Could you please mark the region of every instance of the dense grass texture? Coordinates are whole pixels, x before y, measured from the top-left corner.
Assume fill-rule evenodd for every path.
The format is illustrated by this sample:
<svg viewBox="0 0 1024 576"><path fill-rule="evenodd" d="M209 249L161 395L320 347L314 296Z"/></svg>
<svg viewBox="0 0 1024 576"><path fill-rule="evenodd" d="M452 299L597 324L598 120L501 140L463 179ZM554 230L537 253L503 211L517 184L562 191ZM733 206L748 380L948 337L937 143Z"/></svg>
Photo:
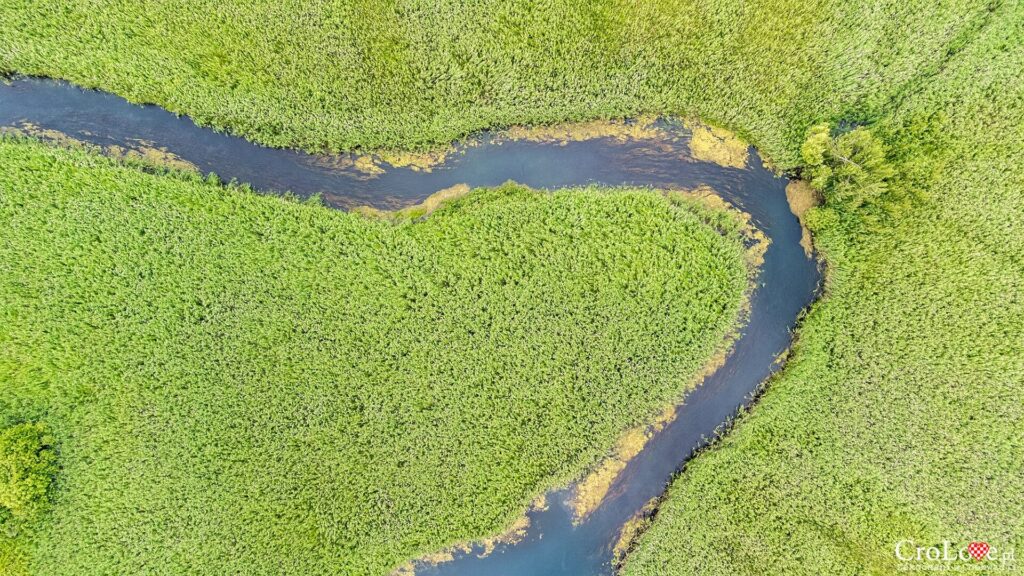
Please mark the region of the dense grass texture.
<svg viewBox="0 0 1024 576"><path fill-rule="evenodd" d="M632 115L645 111L695 116L737 130L784 167L799 161L794 151L808 126L818 121L873 119L907 85L936 72L947 52L956 50L983 20L989 0L961 0L939 3L928 0L817 0L645 0L637 3L620 0L469 0L450 2L431 0L326 0L158 0L146 2L67 2L63 0L0 0L0 70L66 78L85 86L105 88L139 102L154 102L206 124L235 131L264 143L313 149L414 148L447 142L470 131L501 125Z"/></svg>
<svg viewBox="0 0 1024 576"><path fill-rule="evenodd" d="M652 112L692 114L736 130L784 167L799 166L807 128L826 122L839 152L853 139L841 140L835 126L865 125L895 171L880 181L845 171L843 193L810 218L830 265L828 295L807 319L787 370L721 446L699 457L679 479L625 571L631 576L696 574L891 574L899 567L892 549L896 541L986 540L1024 555L1024 447L1021 388L1024 377L1024 304L1022 298L1024 239L1024 82L1024 16L1019 1L764 0L601 2L546 1L344 3L232 2L64 3L0 0L0 68L55 76L160 104L269 143L313 148L418 147L490 125ZM814 165L807 173L831 187ZM249 545L241 537L223 545Z"/></svg>
<svg viewBox="0 0 1024 576"><path fill-rule="evenodd" d="M0 154L0 425L44 420L60 455L51 509L31 532L0 539L0 573L56 576L96 574L380 574L417 554L503 530L542 489L578 474L609 449L622 431L678 398L735 323L748 277L737 221L648 191L580 189L545 194L510 185L453 200L422 221L390 222L215 186L192 176L153 176L85 153L4 139Z"/></svg>
<svg viewBox="0 0 1024 576"><path fill-rule="evenodd" d="M898 177L892 182L924 196L909 209L890 210L859 223L864 206L849 214L837 207L816 236L831 264L829 295L806 320L790 363L751 415L716 449L700 456L674 484L652 528L627 564L626 576L658 576L692 574L892 574L905 568L924 570L929 563L898 561L894 545L905 538L925 546L985 541L1000 551L992 560L976 564L971 573L1024 574L1024 403L1021 398L1024 375L1024 95L1024 13L1019 3L1008 3L994 13L989 26L873 128L887 144ZM1016 561L1003 564L1002 552L1015 551Z"/></svg>

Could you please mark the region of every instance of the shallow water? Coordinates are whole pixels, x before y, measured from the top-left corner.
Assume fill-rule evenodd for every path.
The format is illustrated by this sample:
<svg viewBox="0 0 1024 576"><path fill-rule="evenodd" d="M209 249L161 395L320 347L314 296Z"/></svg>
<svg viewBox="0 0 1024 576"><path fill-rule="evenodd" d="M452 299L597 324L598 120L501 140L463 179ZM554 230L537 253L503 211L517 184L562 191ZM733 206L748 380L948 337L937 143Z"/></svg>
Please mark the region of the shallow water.
<svg viewBox="0 0 1024 576"><path fill-rule="evenodd" d="M567 575L584 576L612 574L612 549L625 522L665 489L668 481L723 423L728 421L766 378L780 368L775 359L788 348L799 313L814 300L821 279L817 265L800 246L801 229L785 198L786 180L764 169L753 148L747 170L694 161L688 150L689 133L675 122L659 121L663 136L653 140L621 140L610 137L566 143L510 140L500 136L480 135L428 172L388 166L383 174L369 175L352 168L349 156L318 156L296 151L265 148L242 139L209 130L157 107L131 105L119 97L50 80L19 78L0 86L0 127L32 127L32 131L55 130L73 138L103 146L116 145L132 149L159 148L225 180L236 179L266 193L292 192L301 197L320 194L327 205L341 208L359 205L393 208L420 202L433 192L458 184L492 186L511 180L542 189L589 184L650 186L660 188L693 188L704 183L747 214L771 242L751 297L749 317L725 364L684 398L674 421L651 439L640 454L628 463L599 507L576 526L567 503L571 487L548 494L548 509L529 511L530 525L524 538L515 544L499 544L493 553L481 558L481 546L456 554L454 561L416 566L418 575Z"/></svg>

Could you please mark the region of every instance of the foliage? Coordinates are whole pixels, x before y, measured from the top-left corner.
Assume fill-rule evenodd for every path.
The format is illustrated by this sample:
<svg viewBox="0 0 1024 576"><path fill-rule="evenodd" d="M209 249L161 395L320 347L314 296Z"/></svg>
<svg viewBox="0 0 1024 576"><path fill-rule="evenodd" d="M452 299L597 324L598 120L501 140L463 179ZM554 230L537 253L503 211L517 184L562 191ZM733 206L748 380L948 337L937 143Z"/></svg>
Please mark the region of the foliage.
<svg viewBox="0 0 1024 576"><path fill-rule="evenodd" d="M720 446L701 455L675 483L654 524L627 565L627 574L894 574L894 540L982 539L1024 551L1020 382L1024 381L1022 285L1024 142L1024 27L1020 3L992 1L774 0L599 2L557 1L370 2L213 1L118 3L0 0L0 69L62 77L190 114L199 121L274 144L311 148L422 147L493 125L629 115L642 111L694 115L735 130L785 168L798 165L809 126L859 124L882 145L893 168L881 206L855 187L840 196L869 203L850 213L838 201L807 216L829 261L829 293L807 318L786 371ZM569 400L520 402L513 390L458 388L459 403L421 405L406 435L392 405L329 394L337 366L295 342L299 333L332 350L341 326L339 304L383 286L396 294L397 263L371 281L356 274L345 291L333 280L350 267L339 255L314 272L308 269L330 246L383 242L378 233L363 241L345 216L311 218L302 228L303 250L276 241L302 208L187 194L164 215L155 206L185 184L131 178L78 156L68 163L37 151L17 162L47 176L28 179L40 193L20 209L38 216L29 230L41 237L45 214L86 214L76 221L84 245L63 250L7 244L1 267L35 253L59 280L62 264L105 248L108 285L4 283L22 305L46 299L87 351L135 350L94 365L50 339L64 327L46 322L14 343L0 336L0 371L18 371L15 400L0 397L1 409L20 414L91 399L64 429L89 426L98 436L77 439L86 455L105 446L112 466L91 471L80 483L86 502L37 545L44 572L119 572L151 541L181 542L166 570L191 562L195 572L306 571L318 562L380 567L451 538L492 530L558 459L552 438L577 440L555 425L511 447L499 433L438 431L449 452L424 432L438 406L478 416L478 426L504 426L506 410L531 423L569 410ZM106 544L82 545L79 531L103 497L88 488L109 488L126 469L142 480L112 502L137 504L99 515ZM133 241L134 266L117 267L118 247L147 217L174 274L141 259L145 246ZM395 427L378 435L341 443L347 423L327 427L323 416L340 406ZM153 309L163 315L137 316L117 343L86 339L121 313ZM370 489L359 502L380 524L331 505L349 481ZM108 190L93 203L81 195L71 211L56 174L78 189ZM305 289L289 291L268 270L307 270ZM327 429L340 443L307 441L284 422ZM314 401L304 413L281 399L284 380ZM464 362L431 357L393 367L396 374ZM204 503L226 503L242 511L237 519L199 512ZM459 482L424 474L426 459L464 476ZM153 279L165 280L138 296L113 298ZM196 369L216 376L217 388L198 386ZM112 211L102 211L112 189L123 191ZM102 441L123 438L125 429L137 436L128 447ZM180 422L218 410L193 430ZM227 487L210 480L239 467ZM112 413L123 429L96 425ZM18 350L40 350L29 367ZM160 461L189 464L190 477ZM879 212L889 217L886 227L869 226ZM381 262L356 251L366 267ZM212 226L181 228L195 218ZM537 461L513 458L537 450ZM56 215L47 224L69 229ZM397 390L384 378L371 384Z"/></svg>
<svg viewBox="0 0 1024 576"><path fill-rule="evenodd" d="M621 432L678 398L736 321L747 279L740 233L712 229L698 208L680 205L650 191L580 189L543 194L514 186L476 192L441 206L424 220L392 223L210 184L197 176L151 175L81 152L0 140L0 381L11 383L0 397L0 422L44 415L61 448L61 482L50 512L28 542L0 543L0 555L19 557L33 574L382 574L414 555L502 530L544 488L579 474L609 450Z"/></svg>
<svg viewBox="0 0 1024 576"><path fill-rule="evenodd" d="M717 448L698 457L672 487L651 530L627 565L626 576L697 574L894 574L909 568L895 559L894 544L909 537L922 545L983 540L1003 550L1016 549L1016 563L971 566L982 573L1021 573L1024 536L1024 452L1021 384L1024 380L1024 267L1020 255L1024 253L1024 129L1024 8L1017 2L996 7L987 26L870 130L884 138L897 173L890 181L924 199L883 227L857 233L832 226L814 239L829 259L830 293L807 318L784 374L774 381L758 405Z"/></svg>
<svg viewBox="0 0 1024 576"><path fill-rule="evenodd" d="M38 423L23 423L0 430L0 519L7 515L17 521L23 521L33 518L41 512L47 501L47 494L52 478L56 472L56 456L52 448L53 440L47 433L45 427Z"/></svg>
<svg viewBox="0 0 1024 576"><path fill-rule="evenodd" d="M240 133L268 144L316 149L407 148L443 143L478 129L517 123L539 123L655 112L698 117L738 132L785 168L799 163L798 149L808 127L822 121L877 119L889 103L937 71L946 55L961 48L988 13L989 0L943 2L895 0L758 0L598 0L456 0L397 0L377 3L364 0L156 0L145 2L68 2L64 0L0 0L0 70L65 78L86 86L106 88L137 102L155 102L206 124Z"/></svg>
<svg viewBox="0 0 1024 576"><path fill-rule="evenodd" d="M802 170L806 177L815 188L824 193L827 202L837 204L847 210L855 210L867 204L877 203L888 191L888 182L895 172L887 159L885 146L867 128L859 127L832 138L828 124L820 124L811 128L801 148L801 157L804 163Z"/></svg>

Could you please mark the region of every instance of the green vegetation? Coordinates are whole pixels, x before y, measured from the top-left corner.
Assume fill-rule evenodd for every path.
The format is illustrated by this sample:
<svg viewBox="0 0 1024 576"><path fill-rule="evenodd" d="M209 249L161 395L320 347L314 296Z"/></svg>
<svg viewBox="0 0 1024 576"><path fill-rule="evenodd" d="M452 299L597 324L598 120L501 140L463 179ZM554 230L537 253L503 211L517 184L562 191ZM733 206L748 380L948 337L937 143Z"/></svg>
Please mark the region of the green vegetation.
<svg viewBox="0 0 1024 576"><path fill-rule="evenodd" d="M693 574L892 574L901 568L893 550L898 540L911 539L922 545L982 540L1001 550L1016 549L1017 561L998 572L989 564L987 574L1024 572L1024 447L1021 384L1024 379L1024 151L1024 11L1019 3L1008 3L994 12L990 24L870 129L886 145L893 174L888 179L884 210L853 209L828 179L823 183L829 204L815 213L816 241L830 260L830 293L806 320L784 376L775 380L757 408L717 447L695 460L673 486L654 523L627 564L626 576ZM840 184L856 196L864 188L857 177ZM808 149L819 150L827 138L813 134ZM879 172L862 175L870 188ZM922 198L908 206L906 197Z"/></svg>
<svg viewBox="0 0 1024 576"><path fill-rule="evenodd" d="M696 459L675 485L626 568L629 576L678 574L893 574L895 541L983 540L1024 551L1024 15L1019 1L173 2L69 3L55 1L0 0L0 69L58 76L154 103L273 144L312 148L422 147L491 125L629 115L642 111L698 116L733 129L785 167L803 166L829 202L806 216L830 267L827 298L807 318L786 371L723 443ZM344 326L365 314L371 288L416 295L417 274L401 287L326 265L320 275L291 273L311 269L345 237L345 246L397 240L429 226L384 226L236 194L186 194L202 186L125 173L77 155L55 163L53 154L5 145L6 165L39 165L42 176L19 173L34 202L17 203L32 228L4 227L4 267L36 254L48 278L20 284L4 269L5 325L21 338L0 337L0 371L13 374L17 400L2 407L9 418L34 419L46 406L68 475L50 525L35 546L41 573L116 572L144 548L170 569L296 569L348 562L379 573L388 564L439 542L492 530L506 521L543 478L576 470L607 444L631 411L650 406L633 396L600 405L601 387L564 388L557 404L518 398L519 386L490 396L473 378L488 363L472 356L419 357L393 367L413 390L386 405L375 390L393 390L389 380L367 381L363 389L376 403L335 395L336 376L373 363L339 367L336 359L400 353L406 341L376 352L355 333L338 349L322 326ZM467 367L460 399L434 397L420 410L394 411L420 399L420 370ZM485 415L493 431L453 430L449 417L437 419L442 435L396 434L399 427L433 426L430 413ZM341 442L349 428L324 426L326 413L358 406L379 436ZM349 486L375 486L361 504L381 517L344 515L337 502ZM554 419L532 438L511 433L505 418L575 415L567 424ZM64 263L104 257L103 279L76 286ZM556 321L566 331L602 316L581 297ZM151 322L134 315L121 334L98 331L128 310L160 311ZM637 304L619 330L645 326L665 315ZM388 262L375 279L402 283L416 261ZM117 202L80 196L74 211L61 211L83 189L120 190ZM110 493L113 477L131 473L143 480L126 493ZM604 417L603 428L584 439L574 427L582 418ZM88 548L74 530L98 521L103 535ZM594 374L610 366L598 353L579 361ZM238 487L217 483L223 469L252 470L232 479ZM465 201L498 211L507 204L487 196ZM529 211L517 203L508 220L526 227ZM438 213L441 222L469 217L460 207ZM513 228L523 245L545 229ZM316 430L303 437L281 423L300 422ZM301 250L287 222L303 221ZM549 358L533 349L516 349L532 362ZM154 541L180 542L180 549L148 549ZM335 434L336 445L314 444L307 438ZM557 264L524 255L516 266ZM306 395L302 414L283 399ZM130 230L155 222L142 242ZM319 544L346 545L328 559ZM134 265L115 266L123 252L138 258ZM456 501L485 511L473 520ZM453 326L422 333L436 342ZM300 382L286 394L269 382ZM97 436L66 436L81 424Z"/></svg>
<svg viewBox="0 0 1024 576"><path fill-rule="evenodd" d="M60 77L188 114L199 122L231 130L272 145L294 145L312 149L413 148L443 143L471 131L494 126L633 115L646 111L694 116L738 131L784 167L799 163L798 148L808 127L824 120L866 121L877 117L907 86L936 73L948 53L959 49L986 17L989 0L963 0L941 3L924 0L817 0L647 0L639 3L620 0L467 0L440 3L434 0L331 0L156 0L142 3L47 0L0 0L0 70Z"/></svg>
<svg viewBox="0 0 1024 576"><path fill-rule="evenodd" d="M45 419L60 451L60 467L51 508L30 535L0 536L0 574L381 574L417 554L500 531L544 488L578 474L610 449L623 430L676 399L733 326L748 278L736 220L646 191L579 189L547 194L510 185L453 199L424 219L385 221L212 185L188 174L152 175L90 154L5 139L0 142L0 309L0 424Z"/></svg>
<svg viewBox="0 0 1024 576"><path fill-rule="evenodd" d="M53 440L47 434L44 426L37 423L23 423L0 430L0 528L11 528L22 522L37 517L46 506L47 494L52 478L56 473L56 456L52 448Z"/></svg>
<svg viewBox="0 0 1024 576"><path fill-rule="evenodd" d="M894 174L894 169L887 158L884 145L867 128L858 128L832 138L828 124L820 124L811 129L801 149L803 163L803 173L813 187L824 193L830 207L837 206L848 212L876 203L889 191L888 181Z"/></svg>

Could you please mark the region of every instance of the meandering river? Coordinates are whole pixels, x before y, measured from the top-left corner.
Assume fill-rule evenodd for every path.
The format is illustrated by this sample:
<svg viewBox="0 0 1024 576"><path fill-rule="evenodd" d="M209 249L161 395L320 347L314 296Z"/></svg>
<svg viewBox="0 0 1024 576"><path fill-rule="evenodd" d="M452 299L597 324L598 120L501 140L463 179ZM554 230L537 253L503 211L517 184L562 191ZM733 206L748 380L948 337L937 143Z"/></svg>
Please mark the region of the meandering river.
<svg viewBox="0 0 1024 576"><path fill-rule="evenodd" d="M816 297L820 281L820 269L800 244L802 230L785 197L786 180L765 169L753 149L745 169L694 160L689 147L691 132L675 121L657 121L652 135L638 138L609 136L533 140L483 134L452 150L443 161L427 169L384 165L382 172L347 155L319 156L297 151L265 148L243 139L199 127L190 120L154 106L135 106L116 96L45 79L18 78L0 86L0 125L31 133L84 141L113 150L153 154L251 185L262 193L290 192L303 197L319 193L327 205L339 208L366 205L389 209L420 202L432 193L455 185L492 186L511 180L541 189L590 184L647 186L665 189L692 189L705 184L749 216L770 241L751 296L748 318L725 363L678 405L675 419L654 436L616 477L606 498L578 524L568 503L573 486L547 494L547 508L528 511L529 525L523 537L513 543L498 544L488 555L481 544L455 553L452 560L440 563L419 562L415 567L418 575L529 576L591 576L612 574L612 550L625 523L666 488L671 478L739 409L750 402L759 385L781 367L777 360L789 347L799 315Z"/></svg>

